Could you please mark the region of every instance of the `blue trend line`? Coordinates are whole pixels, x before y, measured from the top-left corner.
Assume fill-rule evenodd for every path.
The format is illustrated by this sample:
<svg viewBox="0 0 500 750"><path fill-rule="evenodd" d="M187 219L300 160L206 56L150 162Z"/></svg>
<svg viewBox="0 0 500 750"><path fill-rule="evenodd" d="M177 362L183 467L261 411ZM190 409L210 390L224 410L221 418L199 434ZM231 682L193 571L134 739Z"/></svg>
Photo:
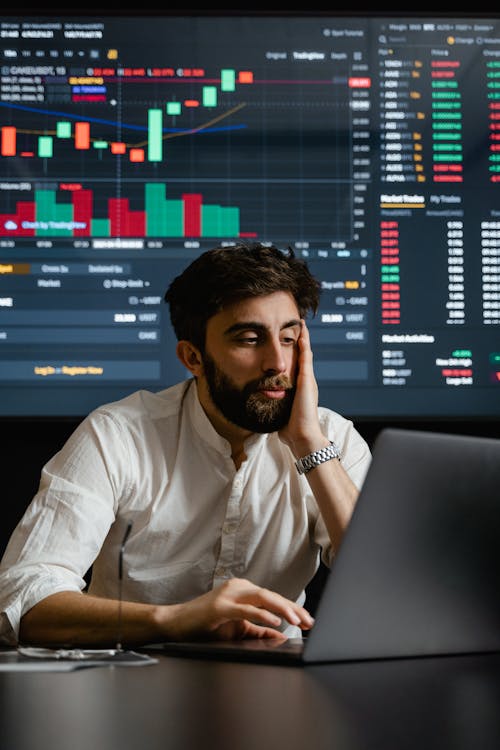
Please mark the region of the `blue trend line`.
<svg viewBox="0 0 500 750"><path fill-rule="evenodd" d="M0 106L12 109L22 110L27 112L47 115L56 117L59 116L69 119L89 121L113 127L117 126L116 122L103 119L71 114L64 112L36 108L10 103L0 102ZM162 129L162 133L180 133L194 131L198 133L208 133L246 129L246 125L242 124L233 126L198 128L166 128ZM122 124L119 126L125 129L143 132L147 132L147 126Z"/></svg>

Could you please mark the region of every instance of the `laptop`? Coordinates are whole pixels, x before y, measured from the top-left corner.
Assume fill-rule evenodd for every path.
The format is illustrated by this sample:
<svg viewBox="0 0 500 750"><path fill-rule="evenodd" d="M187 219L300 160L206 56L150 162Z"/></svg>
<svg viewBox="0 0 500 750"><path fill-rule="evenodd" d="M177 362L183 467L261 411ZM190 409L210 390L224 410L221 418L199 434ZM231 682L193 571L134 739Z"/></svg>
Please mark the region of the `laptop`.
<svg viewBox="0 0 500 750"><path fill-rule="evenodd" d="M373 457L352 517L322 591L313 627L304 639L189 642L160 644L163 653L194 657L298 665L329 662L500 651L500 439L386 427L379 434L373 446Z"/></svg>

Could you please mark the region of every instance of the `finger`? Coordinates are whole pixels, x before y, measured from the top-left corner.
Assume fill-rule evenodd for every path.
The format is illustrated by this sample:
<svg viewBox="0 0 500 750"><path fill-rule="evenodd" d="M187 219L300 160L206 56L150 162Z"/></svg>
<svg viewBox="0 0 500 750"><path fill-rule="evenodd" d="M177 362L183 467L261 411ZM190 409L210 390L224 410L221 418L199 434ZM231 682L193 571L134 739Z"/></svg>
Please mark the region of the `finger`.
<svg viewBox="0 0 500 750"><path fill-rule="evenodd" d="M301 348L304 353L312 354L309 330L304 320L302 318L301 323L301 330L300 334L299 339L301 343Z"/></svg>
<svg viewBox="0 0 500 750"><path fill-rule="evenodd" d="M270 613L274 613L285 619L291 624L299 626L305 625L308 628L312 627L313 620L308 612L302 607L276 593L264 588L259 588L252 597L251 602L257 604L260 610Z"/></svg>

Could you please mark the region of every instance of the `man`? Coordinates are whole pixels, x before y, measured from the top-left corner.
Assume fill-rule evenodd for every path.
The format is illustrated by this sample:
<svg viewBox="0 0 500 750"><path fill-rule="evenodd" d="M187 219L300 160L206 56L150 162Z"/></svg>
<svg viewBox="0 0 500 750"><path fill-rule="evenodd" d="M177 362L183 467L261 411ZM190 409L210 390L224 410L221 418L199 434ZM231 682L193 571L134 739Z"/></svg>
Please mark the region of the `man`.
<svg viewBox="0 0 500 750"><path fill-rule="evenodd" d="M43 468L39 490L12 536L0 568L0 633L4 642L48 645L110 645L119 639L128 645L166 640L239 637L285 638L313 627L313 619L303 606L305 589L321 560L330 565L349 520L370 460L369 447L347 418L319 406L306 316L318 310L319 286L304 263L289 252L258 244L216 248L201 255L172 282L165 296L177 339L177 355L192 377L157 394L141 391L95 410L82 422L64 446ZM85 575L93 569L87 592Z"/></svg>

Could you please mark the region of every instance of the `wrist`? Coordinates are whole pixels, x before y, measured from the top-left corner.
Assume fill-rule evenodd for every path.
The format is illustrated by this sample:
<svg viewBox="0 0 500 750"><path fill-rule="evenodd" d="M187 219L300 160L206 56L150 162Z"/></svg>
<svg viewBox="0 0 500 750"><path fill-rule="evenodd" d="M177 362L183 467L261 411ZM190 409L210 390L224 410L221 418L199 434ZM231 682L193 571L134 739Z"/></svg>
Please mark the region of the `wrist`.
<svg viewBox="0 0 500 750"><path fill-rule="evenodd" d="M309 437L294 441L288 444L296 460L317 450L328 447L330 443L329 439L322 434L320 434L313 437Z"/></svg>
<svg viewBox="0 0 500 750"><path fill-rule="evenodd" d="M295 462L296 467L299 474L305 474L321 464L334 459L340 460L340 450L333 441L329 441L328 445L316 449L298 458Z"/></svg>

